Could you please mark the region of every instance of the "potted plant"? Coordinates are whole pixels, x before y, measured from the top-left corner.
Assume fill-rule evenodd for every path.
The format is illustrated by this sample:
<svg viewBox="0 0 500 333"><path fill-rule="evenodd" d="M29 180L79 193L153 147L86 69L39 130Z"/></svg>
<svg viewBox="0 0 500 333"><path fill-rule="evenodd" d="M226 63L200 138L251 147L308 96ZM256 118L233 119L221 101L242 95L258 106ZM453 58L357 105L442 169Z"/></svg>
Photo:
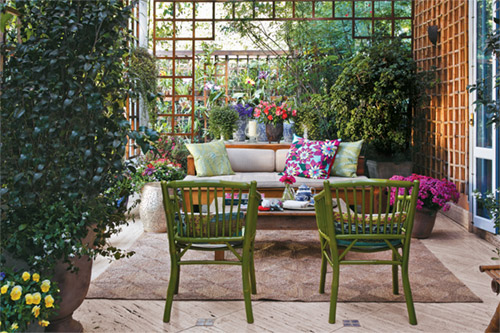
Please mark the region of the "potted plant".
<svg viewBox="0 0 500 333"><path fill-rule="evenodd" d="M368 147L366 154L368 159L375 161L388 161L409 160L412 122L412 109L420 105L424 99L424 90L427 83L427 73L418 72L416 64L412 57L410 48L399 39L390 39L374 38L372 42L346 63L344 69L330 90L331 107L334 113L335 124L338 137L345 141L355 141L363 139ZM370 177L387 178L397 173L386 164L378 170L389 170L388 174L377 174L376 162L367 163ZM411 164L406 163L405 175L409 175L411 171Z"/></svg>
<svg viewBox="0 0 500 333"><path fill-rule="evenodd" d="M423 175L413 174L407 177L396 175L389 179L396 180L413 181L418 180L420 184L413 229L412 233L412 237L419 238L428 238L430 235L434 226L437 213L440 209L447 211L450 207L449 202L457 203L460 196L455 184L445 179L437 179ZM390 193L390 201L392 205L395 201L395 189ZM404 193L398 193L399 195Z"/></svg>
<svg viewBox="0 0 500 333"><path fill-rule="evenodd" d="M36 325L43 327L47 327L50 323L49 319L54 316L58 308L58 304L59 298L57 284L42 276L36 272L32 274L27 271L21 272L14 272L8 269L0 272L0 305L1 309L0 316L0 331L5 332L14 332L18 331L25 332L36 330Z"/></svg>
<svg viewBox="0 0 500 333"><path fill-rule="evenodd" d="M224 140L231 138L233 133L236 128L236 124L239 118L238 112L233 108L229 106L215 106L210 109L208 117L208 130L211 135L215 138L220 138Z"/></svg>
<svg viewBox="0 0 500 333"><path fill-rule="evenodd" d="M297 111L288 106L286 101L279 105L269 102L261 101L259 105L254 109L254 117L261 123L266 124L266 135L269 142L274 141L280 142L283 134L283 122L297 115Z"/></svg>
<svg viewBox="0 0 500 333"><path fill-rule="evenodd" d="M235 140L238 141L244 141L246 137L245 132L246 127L249 120L250 119L252 118L253 112L254 107L247 103L246 104L238 103L233 105L232 104L232 108L236 110L238 112L239 118L237 122L237 127L235 134Z"/></svg>
<svg viewBox="0 0 500 333"><path fill-rule="evenodd" d="M140 194L140 202L139 209L141 221L146 232L165 232L167 227L164 213L162 196L160 184L161 181L180 180L184 178L186 173L179 164L175 164L164 158L154 160L143 160L140 164L135 173L131 175L134 191Z"/></svg>
<svg viewBox="0 0 500 333"><path fill-rule="evenodd" d="M2 75L1 114L2 147L1 174L2 256L7 253L16 258L25 261L29 268L58 281L62 293L58 318L51 318L51 330L67 331L82 330L81 325L71 318L71 314L83 301L90 283L91 259L98 255L118 259L132 254L108 245L107 239L120 230L120 226L127 223L125 213L116 204L123 195L119 187L126 167L123 161L127 142L130 137L149 151L147 136L154 136L154 131L132 132L123 111L129 89L125 64L128 41L128 24L132 10L122 2L99 2L49 1L45 2L17 2L21 23L20 36L24 43L19 45L9 39L7 47L2 49L5 62Z"/></svg>

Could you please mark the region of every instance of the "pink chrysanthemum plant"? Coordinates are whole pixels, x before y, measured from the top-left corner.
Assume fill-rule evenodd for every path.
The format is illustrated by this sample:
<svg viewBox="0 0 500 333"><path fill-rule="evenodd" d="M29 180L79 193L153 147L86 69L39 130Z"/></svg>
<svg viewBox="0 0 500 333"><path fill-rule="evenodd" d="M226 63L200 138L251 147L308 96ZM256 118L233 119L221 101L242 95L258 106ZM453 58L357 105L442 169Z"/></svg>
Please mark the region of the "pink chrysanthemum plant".
<svg viewBox="0 0 500 333"><path fill-rule="evenodd" d="M445 179L441 179L441 180L426 176L415 174L410 175L412 176L405 177L396 175L389 179L394 180L412 181L416 180L420 181L419 193L417 201L417 210L423 210L428 209L434 214L441 209L446 212L450 207L450 202L457 203L460 195L454 183ZM391 204L394 203L396 194L394 189L392 190L390 200Z"/></svg>

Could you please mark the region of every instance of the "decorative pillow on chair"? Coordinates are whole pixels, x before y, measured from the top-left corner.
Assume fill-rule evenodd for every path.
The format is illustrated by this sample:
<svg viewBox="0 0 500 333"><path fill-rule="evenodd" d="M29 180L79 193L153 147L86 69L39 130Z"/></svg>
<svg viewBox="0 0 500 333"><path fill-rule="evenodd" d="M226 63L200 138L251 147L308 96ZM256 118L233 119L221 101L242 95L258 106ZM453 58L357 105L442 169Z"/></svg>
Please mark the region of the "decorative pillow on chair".
<svg viewBox="0 0 500 333"><path fill-rule="evenodd" d="M221 140L213 141L209 143L195 144L186 144L187 148L193 157L196 171L198 177L210 176L229 175L234 175L227 153L224 142Z"/></svg>
<svg viewBox="0 0 500 333"><path fill-rule="evenodd" d="M295 176L318 179L324 179L328 178L330 169L334 161L340 140L312 141L294 135L294 139L291 146L286 160L284 173Z"/></svg>
<svg viewBox="0 0 500 333"><path fill-rule="evenodd" d="M331 169L331 173L333 176L356 177L356 173L358 161L359 156L363 142L363 140L353 142L341 142L338 148L337 154Z"/></svg>

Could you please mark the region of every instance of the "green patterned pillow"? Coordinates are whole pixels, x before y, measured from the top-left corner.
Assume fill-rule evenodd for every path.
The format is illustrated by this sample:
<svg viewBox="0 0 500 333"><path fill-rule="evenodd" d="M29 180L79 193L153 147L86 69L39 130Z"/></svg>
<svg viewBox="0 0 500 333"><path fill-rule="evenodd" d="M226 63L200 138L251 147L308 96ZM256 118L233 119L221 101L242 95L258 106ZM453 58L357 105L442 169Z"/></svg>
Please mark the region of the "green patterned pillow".
<svg viewBox="0 0 500 333"><path fill-rule="evenodd" d="M197 176L202 177L208 176L229 175L233 175L234 173L231 167L230 163L224 143L221 139L217 141L213 141L209 143L195 144L186 144L187 148L193 157Z"/></svg>
<svg viewBox="0 0 500 333"><path fill-rule="evenodd" d="M331 170L331 175L333 176L356 177L356 174L358 159L361 149L364 140L354 142L341 142L338 148L336 157Z"/></svg>

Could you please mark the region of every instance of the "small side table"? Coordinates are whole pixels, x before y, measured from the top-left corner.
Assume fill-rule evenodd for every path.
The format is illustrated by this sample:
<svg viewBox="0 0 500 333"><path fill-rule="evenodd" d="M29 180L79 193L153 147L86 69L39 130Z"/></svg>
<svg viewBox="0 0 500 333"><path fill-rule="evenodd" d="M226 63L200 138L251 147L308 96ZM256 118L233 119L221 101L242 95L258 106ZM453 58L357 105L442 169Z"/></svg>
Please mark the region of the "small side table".
<svg viewBox="0 0 500 333"><path fill-rule="evenodd" d="M494 292L498 295L500 292L500 265L481 265L479 268L481 272L485 272L492 278L491 287ZM500 302L485 332L500 332Z"/></svg>

